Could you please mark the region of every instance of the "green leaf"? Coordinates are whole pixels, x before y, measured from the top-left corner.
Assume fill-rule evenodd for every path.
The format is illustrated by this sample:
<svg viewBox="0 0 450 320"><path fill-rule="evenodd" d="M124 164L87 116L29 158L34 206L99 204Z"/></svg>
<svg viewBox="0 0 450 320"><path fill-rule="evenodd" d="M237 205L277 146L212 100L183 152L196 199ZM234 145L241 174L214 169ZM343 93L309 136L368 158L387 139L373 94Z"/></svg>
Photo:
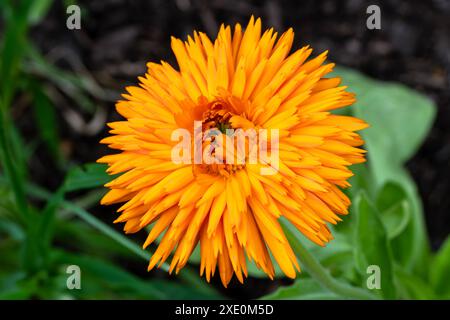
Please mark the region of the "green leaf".
<svg viewBox="0 0 450 320"><path fill-rule="evenodd" d="M413 155L424 140L432 124L436 111L433 103L426 97L400 84L382 82L371 79L356 71L339 67L335 69L337 75L343 77L343 83L349 86L349 90L356 93L357 101L351 109L354 116L366 120L371 127L361 132L368 150L369 166L373 178L370 183L379 188L389 181L393 181L399 184L407 192L409 200L411 217L406 228L392 246L394 253L401 265L409 271L418 273L425 277L430 252L420 198L415 185L408 172L403 168L403 164Z"/></svg>
<svg viewBox="0 0 450 320"><path fill-rule="evenodd" d="M350 185L353 187L343 190L348 193L351 198L355 198L358 194L360 190L365 190L371 197L375 193L376 189L373 180L372 174L367 165L365 164L357 164L349 167L354 174L349 180Z"/></svg>
<svg viewBox="0 0 450 320"><path fill-rule="evenodd" d="M289 286L281 287L274 292L267 295L260 299L269 300L326 300L343 299L346 297L341 297L333 293L328 290L323 288L318 284L316 280L310 279L300 278L293 284Z"/></svg>
<svg viewBox="0 0 450 320"><path fill-rule="evenodd" d="M54 257L54 263L61 266L74 265L79 265L81 272L81 283L80 298L89 298L83 295L83 291L96 291L91 287L99 284L103 286L103 290L110 290L117 293L122 297L131 297L139 299L207 299L208 297L194 287L182 285L173 279L167 281L158 279L143 279L136 276L111 263L89 256L76 254L70 254L59 250ZM94 279L94 281L84 281L85 276L89 279Z"/></svg>
<svg viewBox="0 0 450 320"><path fill-rule="evenodd" d="M95 110L95 105L87 93L98 99L103 100L107 99L107 96L103 89L98 85L93 78L83 74L75 74L65 71L50 63L46 59L39 51L39 50L30 43L28 43L26 50L28 59L25 60L22 66L24 72L45 78L52 83L75 101L77 106L88 112L93 113Z"/></svg>
<svg viewBox="0 0 450 320"><path fill-rule="evenodd" d="M60 144L57 123L57 119L54 107L42 89L38 87L34 91L34 115L39 131L41 137L46 144L53 157L58 160L60 156L59 147Z"/></svg>
<svg viewBox="0 0 450 320"><path fill-rule="evenodd" d="M388 239L393 239L400 235L406 228L410 220L411 216L410 212L410 207L407 201L403 201L386 211L382 212L381 218L386 229L388 237Z"/></svg>
<svg viewBox="0 0 450 320"><path fill-rule="evenodd" d="M102 186L112 180L114 177L107 174L106 172L107 166L102 164L93 163L89 163L81 167L76 167L70 170L66 177L65 184L65 191L68 192L84 189L88 189Z"/></svg>
<svg viewBox="0 0 450 320"><path fill-rule="evenodd" d="M388 238L392 239L398 236L406 229L411 217L411 207L408 202L407 193L398 183L391 182L387 182L379 192L377 196L376 204L378 209L381 213L381 218L384 224L388 234Z"/></svg>
<svg viewBox="0 0 450 320"><path fill-rule="evenodd" d="M53 0L34 0L30 11L28 15L28 21L32 24L36 24L40 22L45 17L51 6L53 2Z"/></svg>
<svg viewBox="0 0 450 320"><path fill-rule="evenodd" d="M19 154L16 142L19 141L18 136L11 122L7 119L8 113L0 108L0 160L3 172L7 178L15 197L15 204L17 208L17 212L23 223L29 223L28 216L29 213L28 206L25 196L24 189L25 177L26 173L22 157L23 153Z"/></svg>
<svg viewBox="0 0 450 320"><path fill-rule="evenodd" d="M17 88L17 78L21 61L24 54L26 43L28 26L26 22L26 17L32 4L32 0L23 0L15 6L10 5L10 9L6 15L7 19L0 49L0 156L0 160L2 163L2 167L11 184L15 194L18 211L24 223L27 223L28 209L23 188L25 172L21 159L16 157L15 139L19 136L15 131L13 123L9 113L10 104Z"/></svg>
<svg viewBox="0 0 450 320"><path fill-rule="evenodd" d="M70 248L87 254L91 254L101 258L110 258L113 256L119 256L130 261L138 258L136 255L109 237L99 232L90 226L81 221L75 220L67 220L65 219L56 221L55 230L55 238L57 238L59 243L61 243Z"/></svg>
<svg viewBox="0 0 450 320"><path fill-rule="evenodd" d="M450 299L450 237L448 237L434 258L431 265L430 270L430 280L432 285L434 289L441 297L446 299Z"/></svg>
<svg viewBox="0 0 450 320"><path fill-rule="evenodd" d="M1 253L0 258L0 287L3 280L9 281L15 271L21 270L20 265L21 261L20 260L22 252L20 250L24 240L24 235L20 234L16 235L11 233L5 235L4 231L8 232L8 230L0 230L0 251ZM24 231L17 231L18 233L22 233ZM1 275L6 275L3 278Z"/></svg>
<svg viewBox="0 0 450 320"><path fill-rule="evenodd" d="M374 265L378 266L381 271L381 286L380 290L384 298L391 299L395 299L395 290L393 278L393 269L391 249L389 245L385 228L381 220L380 215L376 208L369 200L364 192L361 192L355 203L357 213L356 220L354 248L355 252L355 262L363 278L368 276L367 271L369 266Z"/></svg>
<svg viewBox="0 0 450 320"><path fill-rule="evenodd" d="M403 231L391 244L394 255L399 262L408 272L420 274L425 279L427 275L429 265L430 251L423 213L422 203L415 184L411 176L405 169L401 168L391 172L392 179L401 185L408 194L408 203L410 206L410 213L411 217L406 227Z"/></svg>
<svg viewBox="0 0 450 320"><path fill-rule="evenodd" d="M114 265L102 260L93 257L76 254L72 254L58 250L54 257L54 263L61 266L76 265L80 267L82 276L86 275L96 277L97 281L109 286L117 290L131 290L139 293L149 299L156 299L167 298L165 294L160 288L156 287L149 283L142 280ZM83 278L81 278L81 286L83 291Z"/></svg>
<svg viewBox="0 0 450 320"><path fill-rule="evenodd" d="M334 230L332 232L334 239L324 247L319 246L303 236L299 236L296 240L302 243L327 270L335 277L351 277L353 271L352 266L352 247L347 238L348 237L341 232ZM257 278L267 278L267 274L265 274L263 270L259 269L253 261L247 260L247 269L249 276ZM275 274L275 278L284 278L285 274L281 270L278 264L274 263ZM306 276L309 273L303 269L302 274ZM271 255L272 260L275 259ZM295 232L299 232L297 229Z"/></svg>
<svg viewBox="0 0 450 320"><path fill-rule="evenodd" d="M344 84L349 85L349 90L355 92L357 96L357 101L354 106L353 111L354 115L365 120L370 124L370 128L366 129L362 133L370 151L369 156L378 164L383 164L387 162L401 164L408 160L417 150L422 143L432 125L436 110L432 101L417 92L397 83L388 83L371 79L357 72L342 68L337 68L337 74L343 77Z"/></svg>
<svg viewBox="0 0 450 320"><path fill-rule="evenodd" d="M351 239L348 239L347 235L333 229L332 232L334 239L323 247L315 245L311 248L311 252L316 258L330 273L334 278L344 278L348 280L352 279L354 274L353 255Z"/></svg>
<svg viewBox="0 0 450 320"><path fill-rule="evenodd" d="M5 274L0 274L0 300L6 300L30 299L37 290L37 277L28 278L24 272L18 271L16 272L9 272Z"/></svg>
<svg viewBox="0 0 450 320"><path fill-rule="evenodd" d="M381 189L377 194L376 205L380 212L386 211L390 209L407 198L407 193L400 184L390 181L388 181Z"/></svg>
<svg viewBox="0 0 450 320"><path fill-rule="evenodd" d="M431 286L419 277L410 274L406 272L401 267L397 266L395 269L395 275L397 287L398 294L401 299L427 300L431 299L435 299L435 295Z"/></svg>
<svg viewBox="0 0 450 320"><path fill-rule="evenodd" d="M7 17L3 40L0 50L0 68L1 88L0 93L3 106L0 105L0 109L4 108L8 108L15 91L17 82L16 79L19 69L20 63L25 52L26 42L26 35L28 30L27 17L32 1L30 0L26 0L13 7L11 11L11 15Z"/></svg>
<svg viewBox="0 0 450 320"><path fill-rule="evenodd" d="M351 299L365 299L369 300L376 299L375 295L364 288L356 287L347 282L336 279L331 276L329 271L320 264L317 260L310 252L307 247L303 245L300 239L298 231L294 226L282 219L283 229L290 244L295 254L301 262L304 269L325 288L335 293Z"/></svg>
<svg viewBox="0 0 450 320"><path fill-rule="evenodd" d="M61 207L74 213L75 214L98 231L109 237L126 248L131 252L145 260L147 264L150 257L149 252L142 249L139 245L123 235L88 212L74 203L67 201L61 201ZM220 294L216 291L202 279L198 276L198 272L193 272L187 268L184 268L177 277L182 280L191 288L195 288L199 295L203 294L205 296L209 298L219 298ZM46 190L28 183L27 190L29 194L39 199L44 199L48 200L52 198L52 194ZM169 267L167 263L163 263L161 267L162 270L168 271Z"/></svg>

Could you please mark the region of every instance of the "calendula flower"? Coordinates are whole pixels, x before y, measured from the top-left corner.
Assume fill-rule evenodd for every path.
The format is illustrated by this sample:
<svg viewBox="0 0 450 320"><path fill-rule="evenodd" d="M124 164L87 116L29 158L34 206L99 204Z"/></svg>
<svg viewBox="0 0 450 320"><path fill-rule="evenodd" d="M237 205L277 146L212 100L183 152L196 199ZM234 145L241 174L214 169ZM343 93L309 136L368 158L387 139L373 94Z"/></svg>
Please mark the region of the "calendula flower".
<svg viewBox="0 0 450 320"><path fill-rule="evenodd" d="M157 240L158 245L150 260L149 269L161 264L172 254L170 272L183 268L196 246L200 245L201 261L200 272L209 281L218 267L222 282L226 286L234 274L241 283L247 274L247 262L252 261L270 277L274 276L274 259L287 277L294 278L300 266L279 222L280 217L284 217L309 239L322 246L333 238L326 223L336 224L348 211L350 201L340 189L349 187L347 180L352 174L348 165L364 162L363 140L355 132L367 127L363 121L350 116L334 115L330 111L351 105L355 100L354 95L346 91L339 78L325 76L333 70L334 63L325 64L327 51L310 60L312 49L306 46L290 54L294 34L291 28L279 37L272 28L261 34L261 21L252 17L244 32L240 25L221 27L216 40L211 41L205 33L196 32L184 42L173 37L171 44L180 70L165 62L148 64L148 71L139 86L129 87L115 108L126 120L109 123L112 135L101 141L121 153L104 156L97 162L109 164L108 173L121 175L105 186L111 189L102 200L102 204L125 203L117 210L121 213L116 222L125 222L125 233L134 233L144 228L149 232L144 248ZM239 132L248 132L244 145L230 147ZM250 142L250 136L258 140L256 144ZM250 161L252 156L257 155L257 161Z"/></svg>

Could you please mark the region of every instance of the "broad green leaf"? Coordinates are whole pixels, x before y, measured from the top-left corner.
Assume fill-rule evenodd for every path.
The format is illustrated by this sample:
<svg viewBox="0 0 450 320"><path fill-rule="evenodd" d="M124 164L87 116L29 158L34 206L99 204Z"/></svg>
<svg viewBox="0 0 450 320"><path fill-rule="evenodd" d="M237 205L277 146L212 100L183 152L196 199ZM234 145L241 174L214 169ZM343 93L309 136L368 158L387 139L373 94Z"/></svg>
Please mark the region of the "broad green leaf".
<svg viewBox="0 0 450 320"><path fill-rule="evenodd" d="M6 234L13 239L17 241L23 241L25 238L25 230L18 225L18 224L11 221L0 216L1 217L0 224L0 237L2 234Z"/></svg>
<svg viewBox="0 0 450 320"><path fill-rule="evenodd" d="M106 173L107 166L102 164L93 163L89 163L84 165L83 167L76 167L70 170L66 177L65 184L65 191L68 192L84 189L88 189L102 186L107 183L114 178Z"/></svg>
<svg viewBox="0 0 450 320"><path fill-rule="evenodd" d="M328 300L343 299L346 297L341 297L333 293L328 290L323 288L313 279L302 278L297 280L293 285L281 287L274 292L267 295L260 299L277 300Z"/></svg>
<svg viewBox="0 0 450 320"><path fill-rule="evenodd" d="M409 173L403 167L396 170L392 170L391 174L392 180L401 185L408 195L408 202L410 217L406 227L391 243L392 250L396 259L404 269L411 273L419 274L424 279L426 278L429 265L430 249L425 224L421 200L414 182Z"/></svg>
<svg viewBox="0 0 450 320"><path fill-rule="evenodd" d="M376 191L373 181L372 173L371 172L366 164L357 164L350 167L350 168L354 175L349 179L349 183L351 184L351 188L346 189L343 191L347 192L350 197L353 198L357 196L360 190L365 190L371 197Z"/></svg>
<svg viewBox="0 0 450 320"><path fill-rule="evenodd" d="M407 192L403 189L401 185L397 183L390 181L383 185L383 186L380 190L377 195L376 202L377 207L381 213L391 208L407 198Z"/></svg>
<svg viewBox="0 0 450 320"><path fill-rule="evenodd" d="M357 100L353 109L353 114L369 123L371 127L361 132L370 151L369 156L378 165L383 165L387 162L401 164L408 160L417 150L423 141L431 127L436 111L433 102L417 92L397 83L391 83L373 80L355 71L338 67L336 73L343 78L343 83L349 86L349 91L356 92Z"/></svg>
<svg viewBox="0 0 450 320"><path fill-rule="evenodd" d="M436 109L431 101L419 93L400 84L382 82L367 77L356 71L340 67L336 69L336 75L343 77L343 84L349 86L349 90L356 93L357 101L351 109L352 114L367 121L371 127L361 132L368 150L369 167L373 177L371 183L379 188L389 181L393 181L401 185L407 193L411 207L411 218L404 232L398 237L393 245L393 250L400 263L411 272L417 272L426 277L429 252L429 247L423 215L421 202L415 185L408 172L403 168L403 164L415 153L425 138L432 124L435 115Z"/></svg>
<svg viewBox="0 0 450 320"><path fill-rule="evenodd" d="M323 247L319 246L300 234L300 231L294 229L298 234L297 240L301 242L303 246L307 248L322 265L328 269L333 276L338 277L352 277L353 270L352 265L352 256L353 256L351 243L352 239L348 239L347 235L345 235L338 231L332 230L334 239ZM254 262L247 259L247 269L249 276L257 278L267 278L267 274L262 270L258 268ZM285 274L281 270L278 264L274 262L275 278L284 278ZM302 270L302 276L308 276L307 270ZM276 261L275 260L271 254L272 261Z"/></svg>
<svg viewBox="0 0 450 320"><path fill-rule="evenodd" d="M333 239L323 247L315 245L310 251L315 257L330 273L333 277L344 278L348 280L353 278L354 269L353 262L353 254L351 238L350 240L347 236L348 235L332 229Z"/></svg>
<svg viewBox="0 0 450 320"><path fill-rule="evenodd" d="M395 269L395 275L397 287L398 294L399 298L403 299L426 300L431 299L435 299L435 295L431 286L418 276L412 275L406 272L401 267L397 266Z"/></svg>
<svg viewBox="0 0 450 320"><path fill-rule="evenodd" d="M377 196L376 204L378 209L381 213L381 218L387 231L389 240L399 236L406 228L411 218L411 208L408 202L406 191L398 183L388 182L381 189Z"/></svg>
<svg viewBox="0 0 450 320"><path fill-rule="evenodd" d="M384 298L391 299L395 299L395 290L393 278L393 269L391 249L389 245L385 228L381 220L380 215L376 208L369 200L364 192L361 192L355 203L357 213L356 218L355 237L354 241L355 259L356 264L362 276L368 276L367 272L367 268L372 265L378 266L381 271L381 286L380 290Z"/></svg>
<svg viewBox="0 0 450 320"><path fill-rule="evenodd" d="M446 241L445 241L433 260L430 269L430 280L433 287L437 294L446 299L450 299L450 237L447 237Z"/></svg>
<svg viewBox="0 0 450 320"><path fill-rule="evenodd" d="M410 215L411 210L409 205L407 201L402 201L402 202L381 214L381 218L386 229L388 237L388 239L393 239L402 234L402 233L406 228L409 222L410 222L411 214Z"/></svg>

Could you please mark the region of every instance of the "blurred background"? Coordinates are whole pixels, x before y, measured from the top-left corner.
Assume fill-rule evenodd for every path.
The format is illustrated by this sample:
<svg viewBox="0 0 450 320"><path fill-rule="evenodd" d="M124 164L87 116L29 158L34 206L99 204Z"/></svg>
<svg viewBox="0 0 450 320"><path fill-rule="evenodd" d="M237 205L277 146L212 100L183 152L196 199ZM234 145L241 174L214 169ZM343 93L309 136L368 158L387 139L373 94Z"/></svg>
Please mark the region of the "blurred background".
<svg viewBox="0 0 450 320"><path fill-rule="evenodd" d="M314 55L329 49L329 60L341 66L350 67L378 80L399 82L425 95L437 105L437 115L426 140L416 154L406 165L417 185L423 203L426 225L432 249L437 250L450 232L450 89L450 0L411 1L369 1L359 0L337 1L300 1L172 0L38 1L22 21L13 8L16 1L3 1L1 5L0 35L5 44L17 40L21 50L14 49L9 53L4 50L2 59L12 65L17 64L14 82L16 89L10 100L10 117L27 148L27 180L53 193L62 185L70 168L86 163L91 163L109 151L97 142L107 135L106 122L119 120L114 104L126 86L137 84L137 77L146 72L146 62L164 60L176 65L170 47L170 35L184 39L195 30L202 30L214 38L221 23L233 25L238 22L245 26L251 15L262 18L264 28L272 27L281 32L292 26L296 36L293 50L308 44L314 49ZM93 253L97 257L110 257L108 250L113 246L113 261L135 276L165 280L169 277L163 272L146 273L146 263L130 256L78 221L73 226L56 230L64 235L53 243L73 252ZM234 281L227 292L217 284L218 290L227 297L240 298L255 298L272 291L281 284L292 283L284 279L273 281L251 277L243 286ZM97 203L100 191L89 192L80 188L66 197L82 204L99 220L119 231L122 226L112 225L115 216L113 207L102 208ZM66 7L76 3L81 9L81 30L68 30ZM381 8L381 30L367 30L367 6L375 4ZM115 287L112 283L109 293L94 290L93 297L124 297L113 292ZM39 208L49 206L42 200L34 199L31 204ZM0 258L1 268L8 270L7 254ZM146 235L139 234L130 237L139 244ZM7 237L0 237L4 251ZM84 231L89 239L79 239ZM88 245L97 241L98 247ZM141 297L134 293L127 297Z"/></svg>

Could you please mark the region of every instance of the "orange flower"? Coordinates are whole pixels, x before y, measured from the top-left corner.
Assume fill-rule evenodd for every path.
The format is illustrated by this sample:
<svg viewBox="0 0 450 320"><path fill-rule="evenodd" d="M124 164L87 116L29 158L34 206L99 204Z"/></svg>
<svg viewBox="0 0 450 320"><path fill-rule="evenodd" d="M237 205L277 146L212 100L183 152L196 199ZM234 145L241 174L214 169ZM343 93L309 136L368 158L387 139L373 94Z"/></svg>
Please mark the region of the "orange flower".
<svg viewBox="0 0 450 320"><path fill-rule="evenodd" d="M332 238L326 223L336 224L348 212L349 200L338 188L350 187L346 180L352 175L348 165L364 162L364 150L356 148L364 143L356 132L368 126L361 120L347 116L333 115L330 111L351 105L355 100L354 95L345 91L338 78L325 78L335 64L324 64L327 52L307 61L313 50L306 46L289 55L295 34L291 28L277 39L277 33L270 29L261 34L261 21L252 17L245 31L237 23L233 32L229 26L222 26L214 43L203 33L197 32L185 42L172 37L172 47L179 65L179 72L165 62L148 64L148 73L140 79L140 87L129 87L115 108L126 120L109 123L113 135L101 141L121 153L101 157L98 162L109 164L109 174L123 173L105 186L111 189L102 200L102 204L124 203L119 210L121 214L115 222L125 222L124 232L133 233L147 227L149 232L144 249L162 235L148 269L162 263L173 253L170 269L178 272L187 262L193 250L199 243L201 254L200 272L209 281L218 266L222 282L226 287L234 273L241 283L247 274L247 259L251 260L270 277L274 276L272 256L286 275L294 279L299 265L280 225L279 218L283 216L310 240L322 246ZM256 162L249 161L252 149L248 138L243 148L223 148L235 138L226 129L253 129L257 132L270 131L259 140L265 143L267 155ZM190 161L195 156L188 153L197 142L193 122L200 123L200 147L214 155L240 150L245 163L236 163L236 157L210 163ZM174 149L181 142L172 135L180 128L194 135L183 150L183 161L174 161ZM205 131L216 128L220 132L213 138L205 138ZM264 174L263 169L276 167L274 172ZM256 151L261 152L263 144L257 144ZM226 143L217 144L219 137Z"/></svg>

